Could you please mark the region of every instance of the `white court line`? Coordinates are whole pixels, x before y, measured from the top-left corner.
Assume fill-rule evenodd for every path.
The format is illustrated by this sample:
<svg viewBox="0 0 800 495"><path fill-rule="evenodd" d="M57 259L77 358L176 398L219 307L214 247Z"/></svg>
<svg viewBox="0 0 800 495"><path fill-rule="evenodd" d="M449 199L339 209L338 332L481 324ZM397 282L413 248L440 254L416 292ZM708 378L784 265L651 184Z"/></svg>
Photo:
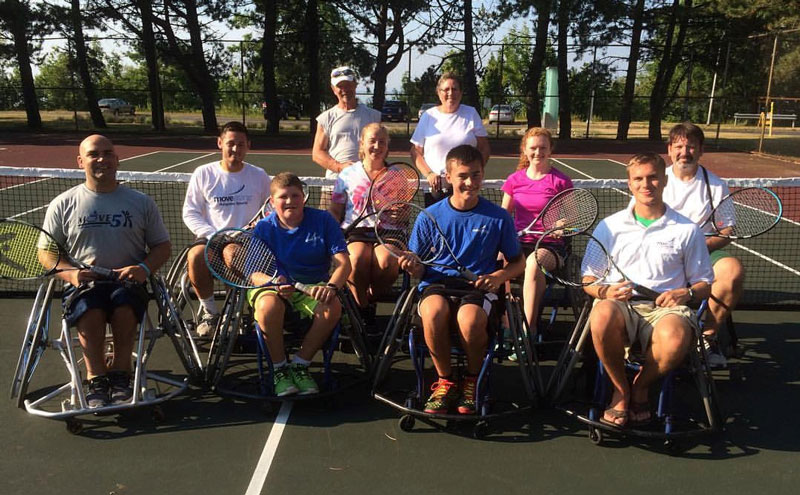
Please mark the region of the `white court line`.
<svg viewBox="0 0 800 495"><path fill-rule="evenodd" d="M575 168L560 160L550 157L551 160L565 167L590 179L597 179L597 178L590 175L576 168Z"/></svg>
<svg viewBox="0 0 800 495"><path fill-rule="evenodd" d="M261 455L247 489L245 495L257 495L261 494L270 468L273 461L282 435L288 420L292 407L293 402L289 401L282 402L281 408L271 429L267 440Z"/></svg>
<svg viewBox="0 0 800 495"><path fill-rule="evenodd" d="M151 155L157 153L158 153L162 152L158 150L138 155L118 160L121 162L139 158Z"/></svg>
<svg viewBox="0 0 800 495"><path fill-rule="evenodd" d="M152 172L163 172L170 169L189 163L193 161L206 158L214 155L217 153L209 153L198 157L197 157L175 164Z"/></svg>

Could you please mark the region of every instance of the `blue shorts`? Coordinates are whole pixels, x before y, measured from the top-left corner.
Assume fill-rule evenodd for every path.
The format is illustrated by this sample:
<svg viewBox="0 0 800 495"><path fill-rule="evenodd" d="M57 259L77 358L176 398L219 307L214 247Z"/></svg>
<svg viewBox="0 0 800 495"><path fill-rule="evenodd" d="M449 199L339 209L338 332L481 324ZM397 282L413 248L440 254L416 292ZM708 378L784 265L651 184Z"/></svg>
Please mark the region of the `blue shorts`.
<svg viewBox="0 0 800 495"><path fill-rule="evenodd" d="M119 282L100 281L78 287L70 285L65 288L62 299L62 305L64 317L69 326L74 326L81 317L90 309L102 309L106 314L106 320L110 322L112 313L116 308L127 305L133 309L137 321L141 322L147 307L149 297L143 284L123 284Z"/></svg>

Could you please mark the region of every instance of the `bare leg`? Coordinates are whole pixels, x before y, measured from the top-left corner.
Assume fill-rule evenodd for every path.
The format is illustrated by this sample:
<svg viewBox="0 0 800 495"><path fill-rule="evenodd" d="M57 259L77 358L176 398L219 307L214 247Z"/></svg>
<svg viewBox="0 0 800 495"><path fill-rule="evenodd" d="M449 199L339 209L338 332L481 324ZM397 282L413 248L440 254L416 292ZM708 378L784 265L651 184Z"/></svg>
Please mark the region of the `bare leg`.
<svg viewBox="0 0 800 495"><path fill-rule="evenodd" d="M420 311L426 344L429 350L435 368L439 377L449 377L452 372L450 358L450 310L449 303L446 298L440 295L432 295L424 298L420 306Z"/></svg>
<svg viewBox="0 0 800 495"><path fill-rule="evenodd" d="M524 312L532 335L536 335L538 322L539 310L547 285L544 274L539 267L536 260L536 253L533 253L527 257L523 286L523 298ZM555 270L557 263L557 258L548 250L540 249L540 261L546 264L545 268L549 270Z"/></svg>
<svg viewBox="0 0 800 495"><path fill-rule="evenodd" d="M283 300L274 293L267 293L262 295L256 300L255 307L255 318L258 323L265 338L268 351L272 362L277 363L284 361L286 357L284 346L283 331L284 322L285 304Z"/></svg>
<svg viewBox="0 0 800 495"><path fill-rule="evenodd" d="M399 265L396 258L390 255L387 249L380 245L373 246L371 281L371 292L373 297L388 292L391 287L399 276Z"/></svg>
<svg viewBox="0 0 800 495"><path fill-rule="evenodd" d="M713 267L715 278L711 287L711 295L709 299L708 310L704 330L705 334L711 335L715 334L725 322L728 316L737 304L742 291L745 275L743 266L737 258L727 257L719 260Z"/></svg>
<svg viewBox="0 0 800 495"><path fill-rule="evenodd" d="M480 371L481 366L486 350L488 342L488 334L487 329L488 317L485 312L480 306L473 304L467 304L460 307L457 316L461 344L466 353L467 359L467 372L471 375L477 375Z"/></svg>
<svg viewBox="0 0 800 495"><path fill-rule="evenodd" d="M213 295L213 279L211 274L205 261L204 252L204 246L199 245L191 247L187 255L187 268L190 281L197 295L201 299L207 299Z"/></svg>
<svg viewBox="0 0 800 495"><path fill-rule="evenodd" d="M612 384L613 391L609 407L621 412L627 411L630 394L630 389L625 370L625 352L624 348L627 342L627 336L623 311L618 305L611 301L604 300L599 302L593 309L590 315L590 324L593 343L599 358L603 365ZM609 416L604 416L606 420L619 425L624 425L626 421L622 418L616 418Z"/></svg>
<svg viewBox="0 0 800 495"><path fill-rule="evenodd" d="M328 304L319 303L316 307L314 313L314 319L311 327L304 338L300 349L296 355L307 361L312 361L316 353L324 344L331 334L336 325L340 320L342 308L338 299L335 299Z"/></svg>
<svg viewBox="0 0 800 495"><path fill-rule="evenodd" d="M364 242L352 242L348 244L349 256L352 268L348 278L348 284L357 304L361 308L365 308L368 304L368 289L370 285L370 277L372 269L373 259L372 245Z"/></svg>

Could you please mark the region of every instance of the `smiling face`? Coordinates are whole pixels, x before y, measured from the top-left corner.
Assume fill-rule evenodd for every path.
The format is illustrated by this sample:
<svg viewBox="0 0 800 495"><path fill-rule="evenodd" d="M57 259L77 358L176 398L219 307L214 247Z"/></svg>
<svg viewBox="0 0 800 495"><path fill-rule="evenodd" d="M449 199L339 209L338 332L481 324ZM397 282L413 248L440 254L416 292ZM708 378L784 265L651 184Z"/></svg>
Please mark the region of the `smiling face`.
<svg viewBox="0 0 800 495"><path fill-rule="evenodd" d="M116 186L116 173L119 166L119 160L117 155L110 140L100 135L93 135L86 138L80 145L77 160L78 166L85 171L87 185L93 190L107 190Z"/></svg>
<svg viewBox="0 0 800 495"><path fill-rule="evenodd" d="M357 82L345 80L339 82L336 86L332 86L332 90L338 101L338 105L343 108L352 109L357 106L356 92Z"/></svg>
<svg viewBox="0 0 800 495"><path fill-rule="evenodd" d="M659 207L663 204L662 195L667 179L664 169L651 162L641 162L632 164L627 167L629 189L633 195L636 204L650 208Z"/></svg>
<svg viewBox="0 0 800 495"><path fill-rule="evenodd" d="M475 161L468 163L457 162L448 164L446 175L446 180L453 186L453 204L459 208L470 207L477 203L484 175L484 170L481 161Z"/></svg>
<svg viewBox="0 0 800 495"><path fill-rule="evenodd" d="M546 135L536 135L534 136L530 136L527 140L523 152L528 161L530 166L532 166L538 170L546 169L549 164L549 159L551 155L551 146L550 141Z"/></svg>
<svg viewBox="0 0 800 495"><path fill-rule="evenodd" d="M276 187L271 194L271 201L279 220L285 225L291 228L298 226L302 222L303 216L304 200L304 196L302 188L295 186L289 186L285 187Z"/></svg>
<svg viewBox="0 0 800 495"><path fill-rule="evenodd" d="M235 172L241 170L244 164L244 160L250 148L250 142L246 134L242 132L232 131L226 131L222 136L218 137L218 147L222 152L222 163L224 168L230 172Z"/></svg>
<svg viewBox="0 0 800 495"><path fill-rule="evenodd" d="M371 124L365 128L360 139L359 157L365 162L372 163L383 163L388 155L389 137L386 129L377 124Z"/></svg>
<svg viewBox="0 0 800 495"><path fill-rule="evenodd" d="M693 172L697 169L700 158L703 153L703 147L695 138L678 136L668 145L668 153L674 167L682 171Z"/></svg>
<svg viewBox="0 0 800 495"><path fill-rule="evenodd" d="M443 80L437 88L438 96L441 103L441 110L446 113L453 113L458 109L462 96L461 86L457 80L448 78Z"/></svg>

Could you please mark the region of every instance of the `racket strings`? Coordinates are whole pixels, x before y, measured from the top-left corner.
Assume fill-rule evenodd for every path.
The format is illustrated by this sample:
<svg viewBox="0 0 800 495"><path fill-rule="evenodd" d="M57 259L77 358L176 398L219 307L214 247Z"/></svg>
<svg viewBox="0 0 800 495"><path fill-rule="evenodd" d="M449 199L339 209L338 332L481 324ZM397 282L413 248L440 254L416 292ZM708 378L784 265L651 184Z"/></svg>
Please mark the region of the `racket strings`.
<svg viewBox="0 0 800 495"><path fill-rule="evenodd" d="M238 232L234 234L228 233L213 236L209 241L207 248L207 261L210 268L219 276L239 286L255 285L251 279L254 273L262 273L273 279L277 273L277 263L273 253L263 241L247 233Z"/></svg>
<svg viewBox="0 0 800 495"><path fill-rule="evenodd" d="M732 229L732 235L739 236L751 236L759 234L767 230L779 220L781 215L781 208L778 199L770 193L762 189L756 188L747 188L739 191L722 202L715 213L714 219L716 230L728 228Z"/></svg>
<svg viewBox="0 0 800 495"><path fill-rule="evenodd" d="M544 230L550 230L556 228L562 228L572 231L582 231L588 229L594 222L597 216L598 209L596 200L592 194L587 190L583 189L572 189L569 194L565 194L555 198L553 203L549 205L542 218L542 225Z"/></svg>
<svg viewBox="0 0 800 495"><path fill-rule="evenodd" d="M396 201L408 202L413 199L418 189L419 183L419 177L416 171L407 166L390 166L375 183L371 191L371 202L373 210L376 212L391 202Z"/></svg>
<svg viewBox="0 0 800 495"><path fill-rule="evenodd" d="M46 234L34 227L23 224L4 221L0 227L0 276L10 278L26 278L37 277L46 273L56 267L60 258L60 252L57 244Z"/></svg>

